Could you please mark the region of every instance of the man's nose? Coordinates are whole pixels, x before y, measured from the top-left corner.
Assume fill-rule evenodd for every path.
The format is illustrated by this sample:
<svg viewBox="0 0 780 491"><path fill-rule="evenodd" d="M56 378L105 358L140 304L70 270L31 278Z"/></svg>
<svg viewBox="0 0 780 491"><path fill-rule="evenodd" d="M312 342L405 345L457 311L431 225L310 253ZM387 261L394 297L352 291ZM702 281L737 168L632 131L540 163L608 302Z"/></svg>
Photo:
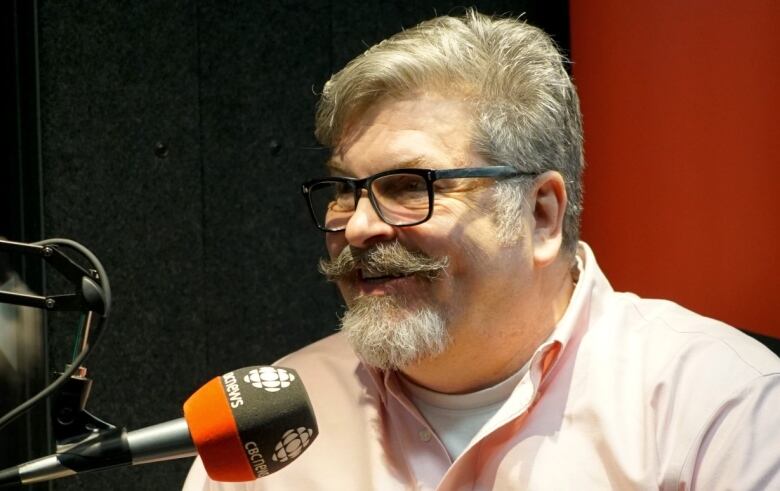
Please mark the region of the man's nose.
<svg viewBox="0 0 780 491"><path fill-rule="evenodd" d="M396 239L396 229L382 220L372 205L368 197L364 191L357 203L355 211L346 224L345 233L345 237L349 245L360 248L365 248L379 242Z"/></svg>

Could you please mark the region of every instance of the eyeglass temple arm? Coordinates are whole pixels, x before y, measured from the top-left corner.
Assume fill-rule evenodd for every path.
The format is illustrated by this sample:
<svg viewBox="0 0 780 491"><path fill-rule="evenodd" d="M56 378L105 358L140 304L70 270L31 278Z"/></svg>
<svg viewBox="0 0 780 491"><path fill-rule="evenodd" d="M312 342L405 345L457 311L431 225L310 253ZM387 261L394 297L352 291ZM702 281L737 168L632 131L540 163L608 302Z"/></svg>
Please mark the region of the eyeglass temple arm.
<svg viewBox="0 0 780 491"><path fill-rule="evenodd" d="M500 166L474 167L443 170L433 170L432 175L433 179L452 178L485 177L513 177L527 175L536 175L536 172L526 172L520 171L513 167L506 165Z"/></svg>

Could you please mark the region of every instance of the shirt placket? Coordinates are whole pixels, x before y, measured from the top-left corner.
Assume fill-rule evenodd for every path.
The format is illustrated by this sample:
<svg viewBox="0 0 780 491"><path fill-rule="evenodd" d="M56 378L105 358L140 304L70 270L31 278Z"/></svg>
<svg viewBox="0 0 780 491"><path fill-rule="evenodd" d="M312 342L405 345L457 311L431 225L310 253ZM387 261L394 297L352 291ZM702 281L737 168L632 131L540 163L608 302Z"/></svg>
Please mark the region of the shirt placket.
<svg viewBox="0 0 780 491"><path fill-rule="evenodd" d="M539 348L532 360L528 374L522 379L506 403L477 434L471 443L455 461L444 475L439 485L435 489L439 491L461 491L472 488L464 483L476 483L481 478L485 478L481 473L481 467L480 462L488 458L487 454L496 450L495 446L491 444L491 437L504 428L510 425L522 425L522 420L526 415L539 396L539 389L545 376L552 368L560 350L560 342L555 341ZM485 480L492 483L492 477ZM477 485L474 489L480 489Z"/></svg>
<svg viewBox="0 0 780 491"><path fill-rule="evenodd" d="M423 490L434 490L451 465L452 461L443 443L417 409L402 391L397 380L387 380L389 411L391 418L390 437L396 440L399 446L400 460L405 462L408 468L414 489Z"/></svg>

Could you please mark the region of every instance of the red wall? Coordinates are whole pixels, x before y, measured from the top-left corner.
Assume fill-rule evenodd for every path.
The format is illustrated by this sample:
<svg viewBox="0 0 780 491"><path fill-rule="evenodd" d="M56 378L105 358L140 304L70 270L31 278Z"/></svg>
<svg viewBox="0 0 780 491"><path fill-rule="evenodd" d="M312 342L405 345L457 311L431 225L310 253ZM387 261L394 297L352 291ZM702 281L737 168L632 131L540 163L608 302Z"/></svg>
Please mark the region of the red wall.
<svg viewBox="0 0 780 491"><path fill-rule="evenodd" d="M631 290L643 296L671 299L705 315L717 318L744 329L780 337L780 90L780 2L772 0L714 1L570 0L573 71L584 113L587 170L583 234L616 290Z"/></svg>

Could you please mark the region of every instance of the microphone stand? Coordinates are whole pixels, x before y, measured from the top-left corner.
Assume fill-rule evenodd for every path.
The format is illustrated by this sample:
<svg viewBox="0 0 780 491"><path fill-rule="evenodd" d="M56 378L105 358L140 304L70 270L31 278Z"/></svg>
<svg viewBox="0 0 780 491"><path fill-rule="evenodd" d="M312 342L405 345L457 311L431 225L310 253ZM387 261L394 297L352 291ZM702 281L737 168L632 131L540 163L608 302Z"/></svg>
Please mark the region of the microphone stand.
<svg viewBox="0 0 780 491"><path fill-rule="evenodd" d="M76 292L54 295L37 295L4 291L0 291L0 302L50 311L80 311L85 315L80 331L81 346L80 352L83 356L77 357L83 359L102 333L110 306L110 293L104 271L102 275L97 270L84 268L70 258L60 249L60 245L70 246L83 253L97 268L102 269L97 258L79 244L63 239L53 239L31 244L0 240L0 251L38 257L64 276L74 288ZM54 435L58 451L77 443L82 442L98 433L115 430L115 426L89 413L85 408L93 381L87 377L87 369L80 363L77 367L67 366L64 373L73 372L62 384L52 402L52 417Z"/></svg>
<svg viewBox="0 0 780 491"><path fill-rule="evenodd" d="M86 471L122 465L145 463L196 455L187 424L184 418L130 432L106 422L88 412L85 408L92 384L82 363L93 347L106 324L111 304L111 290L105 270L94 254L82 245L67 239L49 239L37 243L29 244L0 240L0 252L12 252L41 258L68 279L76 292L56 295L38 295L0 291L0 302L42 309L48 311L79 311L85 314L79 333L81 350L54 382L7 414L0 416L0 428L54 392L51 415L56 443L56 453L10 468L0 470L0 487L37 483ZM60 246L70 247L81 253L96 269L85 269L60 250Z"/></svg>

